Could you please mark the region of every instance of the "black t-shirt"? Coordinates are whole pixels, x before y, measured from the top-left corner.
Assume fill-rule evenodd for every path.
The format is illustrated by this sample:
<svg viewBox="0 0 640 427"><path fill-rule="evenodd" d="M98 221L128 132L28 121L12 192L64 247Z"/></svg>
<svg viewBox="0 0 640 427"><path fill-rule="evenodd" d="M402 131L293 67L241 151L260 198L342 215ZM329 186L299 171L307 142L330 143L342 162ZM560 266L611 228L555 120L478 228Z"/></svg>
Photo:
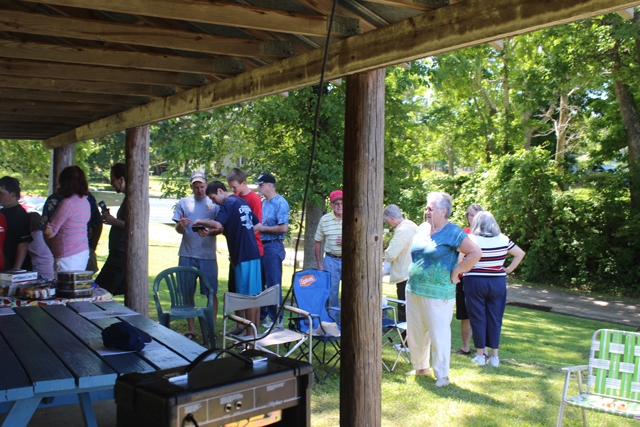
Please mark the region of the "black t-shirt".
<svg viewBox="0 0 640 427"><path fill-rule="evenodd" d="M109 237L109 251L114 253L118 251L125 252L125 236L126 234L125 229L115 226L111 226ZM116 218L119 220L125 221L126 217L126 197L125 197L117 213Z"/></svg>
<svg viewBox="0 0 640 427"><path fill-rule="evenodd" d="M223 225L231 259L234 266L246 261L260 259L260 254L257 243L253 226L259 223L258 219L251 209L248 203L240 197L231 194L221 206L215 220Z"/></svg>
<svg viewBox="0 0 640 427"><path fill-rule="evenodd" d="M3 248L3 252L5 269L12 269L15 261L17 248L20 243L31 241L30 224L30 220L28 214L20 204L15 206L1 209L0 212L5 216L7 227ZM28 251L21 268L28 270L32 270L32 266L30 257Z"/></svg>

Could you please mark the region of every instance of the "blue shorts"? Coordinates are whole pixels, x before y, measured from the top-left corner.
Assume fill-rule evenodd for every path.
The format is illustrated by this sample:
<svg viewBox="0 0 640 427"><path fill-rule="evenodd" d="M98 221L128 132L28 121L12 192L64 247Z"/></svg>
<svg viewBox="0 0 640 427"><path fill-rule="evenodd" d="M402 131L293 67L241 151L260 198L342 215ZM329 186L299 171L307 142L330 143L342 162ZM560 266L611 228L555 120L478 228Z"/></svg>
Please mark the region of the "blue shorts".
<svg viewBox="0 0 640 427"><path fill-rule="evenodd" d="M243 295L252 296L260 294L262 291L262 277L260 259L254 259L256 260L246 261L241 263L235 267L235 272L236 292Z"/></svg>
<svg viewBox="0 0 640 427"><path fill-rule="evenodd" d="M201 270L207 278L212 289L214 295L216 295L218 290L218 267L216 259L200 259L180 256L179 259L179 266L184 266L195 267ZM203 295L208 295L208 290L200 283L200 293ZM193 284L195 288L195 281Z"/></svg>

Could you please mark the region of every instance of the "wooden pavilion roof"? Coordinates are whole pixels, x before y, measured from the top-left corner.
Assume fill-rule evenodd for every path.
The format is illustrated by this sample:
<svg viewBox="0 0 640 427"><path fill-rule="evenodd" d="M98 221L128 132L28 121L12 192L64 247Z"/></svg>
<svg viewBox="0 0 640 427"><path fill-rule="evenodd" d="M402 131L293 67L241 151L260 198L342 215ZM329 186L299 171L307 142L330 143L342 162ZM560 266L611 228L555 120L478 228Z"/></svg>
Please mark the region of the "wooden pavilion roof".
<svg viewBox="0 0 640 427"><path fill-rule="evenodd" d="M0 0L0 139L42 139L46 148L58 147L120 131L132 127L286 91L318 83L332 0L43 0L36 2L17 0ZM329 56L327 79L335 79L351 74L378 68L635 6L639 0L339 0Z"/></svg>

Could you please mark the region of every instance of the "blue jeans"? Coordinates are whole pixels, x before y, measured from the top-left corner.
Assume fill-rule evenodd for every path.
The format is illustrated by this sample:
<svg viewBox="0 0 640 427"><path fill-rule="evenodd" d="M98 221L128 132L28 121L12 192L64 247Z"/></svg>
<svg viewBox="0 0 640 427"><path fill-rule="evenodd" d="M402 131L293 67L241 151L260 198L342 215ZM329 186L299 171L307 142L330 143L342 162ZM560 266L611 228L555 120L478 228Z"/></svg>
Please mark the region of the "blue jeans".
<svg viewBox="0 0 640 427"><path fill-rule="evenodd" d="M339 299L340 284L342 273L342 259L333 258L325 254L323 262L323 269L330 273L330 279L331 283L330 288L330 293L328 303L329 307L340 307L340 297Z"/></svg>
<svg viewBox="0 0 640 427"><path fill-rule="evenodd" d="M201 270L207 278L214 294L217 294L218 288L218 267L216 259L199 259L187 257L179 257L179 266L186 266L195 267ZM200 282L200 293L203 295L208 295L208 290ZM193 285L195 288L195 280Z"/></svg>
<svg viewBox="0 0 640 427"><path fill-rule="evenodd" d="M262 258L263 289L267 289L275 285L281 285L280 300L280 305L282 305L282 283L283 269L282 264L285 257L285 250L282 241L275 241L263 242L264 250L264 254ZM260 317L262 321L268 316L273 322L277 313L277 307L273 305L266 307L262 307ZM279 322L282 322L283 316L281 312Z"/></svg>
<svg viewBox="0 0 640 427"><path fill-rule="evenodd" d="M466 305L473 334L473 341L477 349L488 347L492 349L499 349L499 344L503 317L505 310L507 293L506 280L506 276L491 277L483 276L464 276L464 286Z"/></svg>

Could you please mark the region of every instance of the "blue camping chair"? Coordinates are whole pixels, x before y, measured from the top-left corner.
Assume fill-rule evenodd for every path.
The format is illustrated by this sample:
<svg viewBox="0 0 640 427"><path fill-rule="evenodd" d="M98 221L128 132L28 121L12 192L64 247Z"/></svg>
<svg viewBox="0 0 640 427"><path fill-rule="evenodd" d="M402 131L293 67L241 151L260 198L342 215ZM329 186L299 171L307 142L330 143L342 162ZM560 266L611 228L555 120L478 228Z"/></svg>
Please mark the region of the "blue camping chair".
<svg viewBox="0 0 640 427"><path fill-rule="evenodd" d="M302 333L307 333L311 328L313 339L313 345L312 349L315 359L323 365L331 366L322 382L326 380L340 360L340 331L339 308L332 308L328 311L327 305L330 291L330 274L325 271L311 269L298 272L294 277L293 292L299 308L309 313L312 319L311 326L307 319L299 317L291 317L289 327ZM322 345L322 356L317 355L318 345ZM334 350L333 355L327 352L328 346ZM329 311L335 315L330 317Z"/></svg>
<svg viewBox="0 0 640 427"><path fill-rule="evenodd" d="M198 318L199 320L205 346L211 344L211 348L215 347L215 335L213 313L213 301L214 295L207 278L201 270L194 267L179 266L167 269L158 274L154 282L153 291L159 323L169 328L171 321L178 319ZM196 277L208 290L207 307L195 307L195 293L197 288ZM163 311L159 296L161 282L166 285L171 299L171 310Z"/></svg>

